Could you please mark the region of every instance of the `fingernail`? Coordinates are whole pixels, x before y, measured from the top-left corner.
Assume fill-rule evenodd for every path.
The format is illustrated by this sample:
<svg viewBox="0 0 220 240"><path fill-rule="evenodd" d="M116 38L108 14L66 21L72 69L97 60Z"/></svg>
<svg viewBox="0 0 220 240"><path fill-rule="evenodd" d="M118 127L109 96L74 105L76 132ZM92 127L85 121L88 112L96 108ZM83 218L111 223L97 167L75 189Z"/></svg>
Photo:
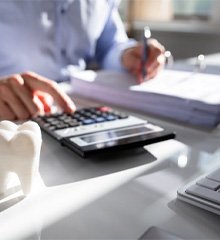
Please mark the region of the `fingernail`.
<svg viewBox="0 0 220 240"><path fill-rule="evenodd" d="M76 108L75 104L71 103L70 103L68 107L69 108L68 111L73 112L75 112Z"/></svg>

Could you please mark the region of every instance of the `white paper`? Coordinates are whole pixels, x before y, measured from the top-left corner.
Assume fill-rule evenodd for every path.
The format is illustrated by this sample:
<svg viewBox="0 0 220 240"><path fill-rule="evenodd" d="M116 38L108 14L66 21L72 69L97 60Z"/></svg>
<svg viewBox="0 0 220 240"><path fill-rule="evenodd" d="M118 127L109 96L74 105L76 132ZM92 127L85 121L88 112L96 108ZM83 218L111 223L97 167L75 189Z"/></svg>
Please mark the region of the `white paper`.
<svg viewBox="0 0 220 240"><path fill-rule="evenodd" d="M136 79L129 74L123 73L103 71L97 72L89 71L79 72L72 77L72 82L74 93L78 94L106 102L158 115L193 123L194 124L208 125L213 126L217 125L220 120L220 77L217 75L196 73L170 70L163 70L157 77L142 84L137 84Z"/></svg>

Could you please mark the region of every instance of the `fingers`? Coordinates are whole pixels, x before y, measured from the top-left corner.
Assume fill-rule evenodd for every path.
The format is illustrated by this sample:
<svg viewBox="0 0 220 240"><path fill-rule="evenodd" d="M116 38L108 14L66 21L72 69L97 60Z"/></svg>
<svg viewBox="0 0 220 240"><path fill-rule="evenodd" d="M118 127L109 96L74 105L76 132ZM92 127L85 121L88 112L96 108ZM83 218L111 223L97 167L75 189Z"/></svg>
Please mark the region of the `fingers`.
<svg viewBox="0 0 220 240"><path fill-rule="evenodd" d="M14 120L16 119L16 115L14 113L4 101L0 98L0 119L5 120Z"/></svg>
<svg viewBox="0 0 220 240"><path fill-rule="evenodd" d="M161 44L155 39L149 39L148 44L149 50L151 55L155 57L156 56L158 56L165 53L165 47Z"/></svg>
<svg viewBox="0 0 220 240"><path fill-rule="evenodd" d="M148 42L148 56L146 65L147 79L150 79L156 76L158 73L163 67L165 62L165 58L164 56L165 50L164 46L159 43L156 39L150 39ZM142 74L142 67L143 49L144 51L143 45L139 43L135 47L129 48L124 51L122 55L122 63L125 68L131 73L136 76L138 83L142 83L144 80Z"/></svg>
<svg viewBox="0 0 220 240"><path fill-rule="evenodd" d="M135 47L133 48L129 48L124 51L122 55L122 64L125 68L126 69L130 72L135 75L140 66L141 62L140 53L139 48Z"/></svg>
<svg viewBox="0 0 220 240"><path fill-rule="evenodd" d="M74 104L70 98L60 89L57 83L50 80L34 73L30 72L29 72L21 75L28 87L33 90L39 90L43 92L45 92L51 95L56 103L65 111L68 112L74 112L76 108Z"/></svg>
<svg viewBox="0 0 220 240"><path fill-rule="evenodd" d="M148 68L147 80L149 80L155 77L156 77L156 76L163 68L165 64L165 56L162 54L158 56L152 63Z"/></svg>
<svg viewBox="0 0 220 240"><path fill-rule="evenodd" d="M30 117L30 115L27 109L13 91L12 92L8 84L8 83L6 84L1 84L0 87L0 93L1 103L2 107L0 111L1 118L5 119L4 116L11 119L26 119Z"/></svg>
<svg viewBox="0 0 220 240"><path fill-rule="evenodd" d="M66 112L75 112L75 105L67 95L59 88L57 84L50 80L33 73L25 73L20 75L19 74L4 78L5 79L0 79L0 119L16 120L20 120L27 119L41 113L50 112L53 100Z"/></svg>
<svg viewBox="0 0 220 240"><path fill-rule="evenodd" d="M53 98L48 94L44 92L38 91L36 91L35 94L35 96L37 96L39 100L43 103L43 109L45 113L50 113L51 111L51 110L53 103Z"/></svg>
<svg viewBox="0 0 220 240"><path fill-rule="evenodd" d="M164 46L161 45L158 41L154 39L150 39L149 42L148 47L149 45L149 54L147 63L146 68L147 66L147 79L150 79L156 76L160 70L164 67L165 61L165 55L164 57L165 50Z"/></svg>
<svg viewBox="0 0 220 240"><path fill-rule="evenodd" d="M24 82L23 78L19 75L18 74L8 78L8 80L9 84L13 91L26 108L31 116L33 116L40 112L40 105L35 101L34 100L34 96L32 92L27 87L24 83Z"/></svg>

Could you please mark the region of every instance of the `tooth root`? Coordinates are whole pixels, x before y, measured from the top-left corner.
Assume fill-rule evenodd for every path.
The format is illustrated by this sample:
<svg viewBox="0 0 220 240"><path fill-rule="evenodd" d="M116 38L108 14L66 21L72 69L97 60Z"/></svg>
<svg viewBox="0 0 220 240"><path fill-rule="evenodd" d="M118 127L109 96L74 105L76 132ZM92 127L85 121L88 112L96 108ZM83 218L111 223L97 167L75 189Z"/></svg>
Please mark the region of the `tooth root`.
<svg viewBox="0 0 220 240"><path fill-rule="evenodd" d="M22 189L25 196L26 196L31 193L31 191L32 189L35 176L35 174L28 169L25 169L25 172L22 168L20 171L17 171L17 175L20 181L21 186L21 190Z"/></svg>
<svg viewBox="0 0 220 240"><path fill-rule="evenodd" d="M7 188L8 181L9 177L9 172L5 171L0 171L0 194L3 194Z"/></svg>
<svg viewBox="0 0 220 240"><path fill-rule="evenodd" d="M17 136L15 136L13 140L16 142L20 142L22 146L19 146L19 149L14 149L14 152L18 151L17 152L17 160L21 164L15 168L15 172L16 172L20 181L22 190L23 190L24 195L28 195L31 191L35 177L39 167L39 155L40 151L41 139L29 131L25 130L21 133L17 134Z"/></svg>

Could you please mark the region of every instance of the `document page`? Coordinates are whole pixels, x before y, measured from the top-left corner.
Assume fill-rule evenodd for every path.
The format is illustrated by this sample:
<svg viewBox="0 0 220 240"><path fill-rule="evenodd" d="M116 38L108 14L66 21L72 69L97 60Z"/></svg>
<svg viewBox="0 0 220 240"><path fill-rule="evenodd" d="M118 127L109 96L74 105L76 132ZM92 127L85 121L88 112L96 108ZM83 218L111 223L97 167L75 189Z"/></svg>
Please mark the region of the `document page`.
<svg viewBox="0 0 220 240"><path fill-rule="evenodd" d="M73 88L75 83L77 82L77 84L81 81L82 85L84 83L82 82L92 83L95 85L106 86L116 88L123 90L127 89L128 90L130 86L136 85L137 82L134 76L125 72L103 71L105 70L97 71L97 72L90 70L86 70L88 71L83 71L75 72L72 76L72 78Z"/></svg>
<svg viewBox="0 0 220 240"><path fill-rule="evenodd" d="M134 91L147 92L152 92L172 96L179 97L185 99L191 99L209 103L212 104L220 104L220 76L216 75L197 73L186 72L180 71L164 70L155 78L140 85L131 86L130 89Z"/></svg>
<svg viewBox="0 0 220 240"><path fill-rule="evenodd" d="M72 77L73 94L76 94L113 104L158 115L196 124L215 126L220 122L220 77L217 75L169 70L163 70L158 76L151 80L145 82L141 84L137 84L137 80L130 74L123 72L100 71L96 72L92 71L86 71L75 73Z"/></svg>

